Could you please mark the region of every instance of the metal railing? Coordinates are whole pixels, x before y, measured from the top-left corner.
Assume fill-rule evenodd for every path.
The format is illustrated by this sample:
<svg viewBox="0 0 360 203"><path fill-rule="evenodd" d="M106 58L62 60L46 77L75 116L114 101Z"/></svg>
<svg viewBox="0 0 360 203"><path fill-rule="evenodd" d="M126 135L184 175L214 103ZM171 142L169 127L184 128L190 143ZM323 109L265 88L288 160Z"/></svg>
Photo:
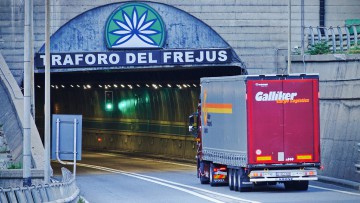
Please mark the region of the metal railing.
<svg viewBox="0 0 360 203"><path fill-rule="evenodd" d="M308 48L313 47L317 43L324 41L328 43L330 51L334 53L339 52L343 52L349 50L351 46L356 46L359 44L360 36L360 24L355 24L353 25L349 25L333 27L332 26L328 27L305 27L304 29L306 34L305 39L307 40Z"/></svg>
<svg viewBox="0 0 360 203"><path fill-rule="evenodd" d="M5 188L0 188L0 203L40 203L51 202L55 203L66 202L77 202L79 198L80 191L76 184L75 178L67 168L62 168L62 181L60 182L53 183L42 185L35 186L35 185L28 187Z"/></svg>

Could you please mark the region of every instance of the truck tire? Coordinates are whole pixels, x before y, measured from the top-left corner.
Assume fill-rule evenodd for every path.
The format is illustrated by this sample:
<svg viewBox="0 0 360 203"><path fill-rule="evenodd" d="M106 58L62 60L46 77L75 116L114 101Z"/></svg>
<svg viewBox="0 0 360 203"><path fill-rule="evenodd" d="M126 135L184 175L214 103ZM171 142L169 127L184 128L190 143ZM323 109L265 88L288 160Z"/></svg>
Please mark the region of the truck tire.
<svg viewBox="0 0 360 203"><path fill-rule="evenodd" d="M293 181L289 182L284 182L285 188L287 190L295 190L304 191L308 190L309 181Z"/></svg>
<svg viewBox="0 0 360 203"><path fill-rule="evenodd" d="M240 169L238 169L236 175L237 173L237 177L236 177L238 185L238 191L243 192L247 192L251 190L252 189L252 185L246 185L242 183L245 182L249 182L249 178L245 172L246 171L242 168Z"/></svg>
<svg viewBox="0 0 360 203"><path fill-rule="evenodd" d="M209 181L211 186L215 186L216 184L214 181L214 164L212 163L210 163L210 169L209 178L210 180Z"/></svg>
<svg viewBox="0 0 360 203"><path fill-rule="evenodd" d="M230 190L234 190L235 188L235 181L236 177L235 179L234 174L235 169L233 169L229 168L228 174L229 184L229 188Z"/></svg>
<svg viewBox="0 0 360 203"><path fill-rule="evenodd" d="M209 177L208 179L205 175L204 177L205 171L205 170L209 168L208 163L203 161L198 160L199 164L197 165L199 165L198 174L200 181L201 184L209 184Z"/></svg>
<svg viewBox="0 0 360 203"><path fill-rule="evenodd" d="M200 183L203 184L209 184L209 179L203 176L200 176Z"/></svg>
<svg viewBox="0 0 360 203"><path fill-rule="evenodd" d="M235 191L239 191L239 185L240 181L239 183L239 177L238 179L239 173L240 173L238 169L234 169L233 171L234 175L234 189Z"/></svg>

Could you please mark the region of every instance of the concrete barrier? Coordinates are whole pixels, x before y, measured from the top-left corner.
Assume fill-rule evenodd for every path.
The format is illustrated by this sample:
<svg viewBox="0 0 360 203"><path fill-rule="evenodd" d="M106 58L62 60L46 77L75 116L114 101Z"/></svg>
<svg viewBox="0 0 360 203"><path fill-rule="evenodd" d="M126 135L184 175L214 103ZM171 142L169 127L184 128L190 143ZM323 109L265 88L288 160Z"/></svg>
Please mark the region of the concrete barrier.
<svg viewBox="0 0 360 203"><path fill-rule="evenodd" d="M17 187L19 186L4 188L0 188L0 202L6 202L13 203L11 202L26 203L34 203L57 202L78 202L79 196L80 191L76 184L75 178L72 175L70 171L65 168L62 168L63 181L54 183L46 184L33 185L30 187Z"/></svg>
<svg viewBox="0 0 360 203"><path fill-rule="evenodd" d="M113 131L108 132L106 131L98 131L84 130L83 134L84 134L83 144L84 148L104 150L118 150L134 152L139 152L151 154L156 155L165 155L171 158L175 158L195 160L196 150L196 142L194 137L190 136L179 136L143 134L126 134Z"/></svg>

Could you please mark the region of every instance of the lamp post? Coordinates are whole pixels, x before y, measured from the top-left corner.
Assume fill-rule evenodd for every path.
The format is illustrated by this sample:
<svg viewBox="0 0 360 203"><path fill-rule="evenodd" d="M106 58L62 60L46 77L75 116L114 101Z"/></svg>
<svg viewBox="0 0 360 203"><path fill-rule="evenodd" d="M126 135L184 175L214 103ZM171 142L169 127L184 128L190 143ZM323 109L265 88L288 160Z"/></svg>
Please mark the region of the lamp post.
<svg viewBox="0 0 360 203"><path fill-rule="evenodd" d="M44 135L45 139L45 152L44 157L45 161L44 168L44 182L49 184L50 180L50 118L50 65L50 0L45 0L45 113L44 117L45 119L44 123L45 129Z"/></svg>
<svg viewBox="0 0 360 203"><path fill-rule="evenodd" d="M33 49L31 45L32 45L31 29L32 19L32 0L27 0L29 1L25 1L24 37L24 83L23 81L24 87L24 98L23 102L24 108L23 117L24 115L23 126L23 186L31 186L31 121L31 87L31 67L32 69L31 62L32 54L31 50Z"/></svg>
<svg viewBox="0 0 360 203"><path fill-rule="evenodd" d="M288 76L291 72L291 0L289 0L288 3L288 55L287 53L288 57L287 72Z"/></svg>

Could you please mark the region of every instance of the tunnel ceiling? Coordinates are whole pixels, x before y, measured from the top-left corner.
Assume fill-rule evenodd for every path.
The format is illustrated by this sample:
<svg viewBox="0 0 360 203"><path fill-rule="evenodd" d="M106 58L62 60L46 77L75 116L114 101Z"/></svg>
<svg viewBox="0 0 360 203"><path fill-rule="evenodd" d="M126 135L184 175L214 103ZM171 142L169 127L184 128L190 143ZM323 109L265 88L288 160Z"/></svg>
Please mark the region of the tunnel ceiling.
<svg viewBox="0 0 360 203"><path fill-rule="evenodd" d="M130 72L135 71L146 75L152 75L156 78L169 78L183 77L188 80L192 78L197 79L202 76L211 75L231 75L245 73L243 64L232 48L212 28L193 16L177 8L164 4L152 2L137 2L115 3L98 7L83 13L68 22L56 31L51 37L50 47L51 51L51 72L73 72L74 77L84 74L81 78L91 79L90 75L102 75L106 78L111 79L111 75L104 76L109 72L120 77L127 75L126 79L130 78L139 79ZM44 45L35 56L36 73L44 73ZM182 75L178 75L180 68L185 71ZM161 73L154 73L150 70L155 70ZM172 74L168 70L176 71ZM120 74L125 71L131 73Z"/></svg>

